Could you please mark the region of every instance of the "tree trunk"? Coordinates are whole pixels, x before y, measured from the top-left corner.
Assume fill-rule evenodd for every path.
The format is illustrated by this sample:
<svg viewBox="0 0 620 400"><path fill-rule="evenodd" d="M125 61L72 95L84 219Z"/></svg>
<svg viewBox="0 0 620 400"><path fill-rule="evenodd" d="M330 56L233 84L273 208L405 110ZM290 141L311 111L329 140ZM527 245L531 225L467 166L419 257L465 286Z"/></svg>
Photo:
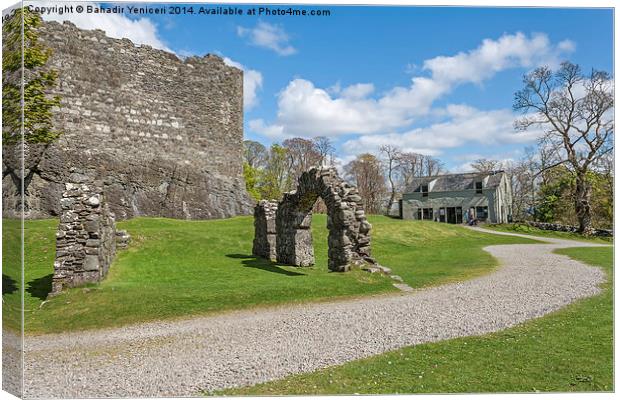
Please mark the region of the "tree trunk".
<svg viewBox="0 0 620 400"><path fill-rule="evenodd" d="M393 186L392 188L390 198L388 203L386 211L386 215L389 216L390 214L391 209L395 199L395 190Z"/></svg>
<svg viewBox="0 0 620 400"><path fill-rule="evenodd" d="M392 207L393 203L395 199L395 187L392 176L393 170L392 164L392 160L390 160L388 176L388 178L390 185L391 193L389 201L387 207L386 212L386 216L390 216L390 211Z"/></svg>
<svg viewBox="0 0 620 400"><path fill-rule="evenodd" d="M591 235L593 231L592 222L590 198L591 200L591 186L587 179L586 174L578 171L576 182L575 210L579 223L579 232L585 235Z"/></svg>

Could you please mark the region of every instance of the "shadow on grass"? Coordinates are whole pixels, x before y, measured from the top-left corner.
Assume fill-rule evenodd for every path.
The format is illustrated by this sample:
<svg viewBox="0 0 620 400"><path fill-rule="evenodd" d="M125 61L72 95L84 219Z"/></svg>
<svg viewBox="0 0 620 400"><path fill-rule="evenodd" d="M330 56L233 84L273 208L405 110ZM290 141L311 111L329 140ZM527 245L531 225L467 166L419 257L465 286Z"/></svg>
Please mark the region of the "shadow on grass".
<svg viewBox="0 0 620 400"><path fill-rule="evenodd" d="M28 281L26 292L30 293L30 295L44 301L52 290L52 282L53 274L50 274L43 277L35 279L29 282Z"/></svg>
<svg viewBox="0 0 620 400"><path fill-rule="evenodd" d="M275 263L269 260L258 257L253 255L237 254L227 254L226 256L230 258L243 259L242 264L247 267L261 269L270 272L277 273L289 276L303 276L306 274L286 270L280 267Z"/></svg>
<svg viewBox="0 0 620 400"><path fill-rule="evenodd" d="M2 274L2 295L9 294L11 294L17 291L18 287L16 285L16 281L10 277L4 274Z"/></svg>

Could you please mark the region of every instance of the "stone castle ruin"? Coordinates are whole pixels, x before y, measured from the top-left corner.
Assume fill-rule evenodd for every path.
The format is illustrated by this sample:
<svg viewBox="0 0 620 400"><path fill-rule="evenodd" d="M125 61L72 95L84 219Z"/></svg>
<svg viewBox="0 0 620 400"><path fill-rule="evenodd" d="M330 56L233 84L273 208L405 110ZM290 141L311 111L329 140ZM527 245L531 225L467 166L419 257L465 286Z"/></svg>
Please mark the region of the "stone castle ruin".
<svg viewBox="0 0 620 400"><path fill-rule="evenodd" d="M125 248L130 239L126 231L116 231L115 220L143 216L158 216L187 219L221 218L250 213L253 203L246 191L242 173L243 129L243 76L241 70L227 65L218 56L191 57L182 61L173 54L146 46L136 46L127 39L111 39L101 30L83 30L70 23L44 22L36 29L39 43L52 51L45 67L58 73L57 84L47 95L60 97L60 106L52 109L53 129L63 134L51 143L21 143L3 145L3 216L34 218L59 217L51 295L56 295L66 288L99 281L105 277L118 248ZM20 194L23 190L23 209Z"/></svg>
<svg viewBox="0 0 620 400"><path fill-rule="evenodd" d="M112 39L100 30L83 30L70 23L44 22L38 29L39 42L53 51L47 65L58 72L57 86L49 95L60 97L61 106L54 110L54 129L63 132L59 139L48 145L28 144L25 153L24 187L25 193L25 217L42 218L61 215L63 210L60 202L72 168L93 170L100 181L111 210L119 220L139 216L159 216L188 219L220 218L251 213L252 203L246 192L242 172L243 110L243 78L241 70L227 65L218 56L191 57L182 61L173 54L146 46L135 46L129 39ZM4 149L3 182L4 216L21 215L18 203L21 177L19 150L13 158L11 149Z"/></svg>
<svg viewBox="0 0 620 400"><path fill-rule="evenodd" d="M379 266L371 256L370 239L371 224L366 219L362 201L357 189L344 181L339 177L336 170L332 168L313 168L305 172L299 177L297 190L285 194L280 202L261 201L255 208L255 237L253 247L254 255L284 264L299 266L314 266L314 254L311 230L312 208L319 197L324 201L327 208L328 248L328 266L331 271L344 272L356 266L375 272L390 273L389 269Z"/></svg>

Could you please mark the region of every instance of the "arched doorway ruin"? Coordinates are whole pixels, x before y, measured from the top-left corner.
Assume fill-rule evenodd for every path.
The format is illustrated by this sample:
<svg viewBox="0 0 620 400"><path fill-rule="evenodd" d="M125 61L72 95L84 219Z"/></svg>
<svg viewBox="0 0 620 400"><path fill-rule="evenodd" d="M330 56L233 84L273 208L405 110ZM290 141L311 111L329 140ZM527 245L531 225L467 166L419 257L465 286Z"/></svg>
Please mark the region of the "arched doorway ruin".
<svg viewBox="0 0 620 400"><path fill-rule="evenodd" d="M280 263L299 266L310 266L314 264L314 254L311 230L312 207L320 196L327 206L328 249L329 270L341 272L349 270L352 266L377 265L371 256L370 243L370 224L366 218L361 197L356 188L343 181L334 168L313 168L305 172L300 176L296 190L286 193L283 198L277 205L273 202L261 201L257 206L255 213L255 236L253 253L259 256L276 260Z"/></svg>

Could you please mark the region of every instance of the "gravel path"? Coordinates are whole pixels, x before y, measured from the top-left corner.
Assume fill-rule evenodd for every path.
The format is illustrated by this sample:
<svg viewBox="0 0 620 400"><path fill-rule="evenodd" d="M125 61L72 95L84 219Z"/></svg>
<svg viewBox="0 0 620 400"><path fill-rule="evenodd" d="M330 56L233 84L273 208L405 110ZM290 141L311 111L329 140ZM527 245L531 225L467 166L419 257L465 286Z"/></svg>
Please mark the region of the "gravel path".
<svg viewBox="0 0 620 400"><path fill-rule="evenodd" d="M594 246L590 243L544 238L547 244L495 245L485 249L499 260L502 267L488 275L464 282L399 294L336 302L288 306L251 311L244 311L174 322L159 322L106 330L32 337L26 338L25 385L27 397L98 397L193 396L200 390L210 390L254 384L378 354L405 346L497 331L556 310L578 299L598 294L605 277L601 270L553 253L556 248Z"/></svg>

